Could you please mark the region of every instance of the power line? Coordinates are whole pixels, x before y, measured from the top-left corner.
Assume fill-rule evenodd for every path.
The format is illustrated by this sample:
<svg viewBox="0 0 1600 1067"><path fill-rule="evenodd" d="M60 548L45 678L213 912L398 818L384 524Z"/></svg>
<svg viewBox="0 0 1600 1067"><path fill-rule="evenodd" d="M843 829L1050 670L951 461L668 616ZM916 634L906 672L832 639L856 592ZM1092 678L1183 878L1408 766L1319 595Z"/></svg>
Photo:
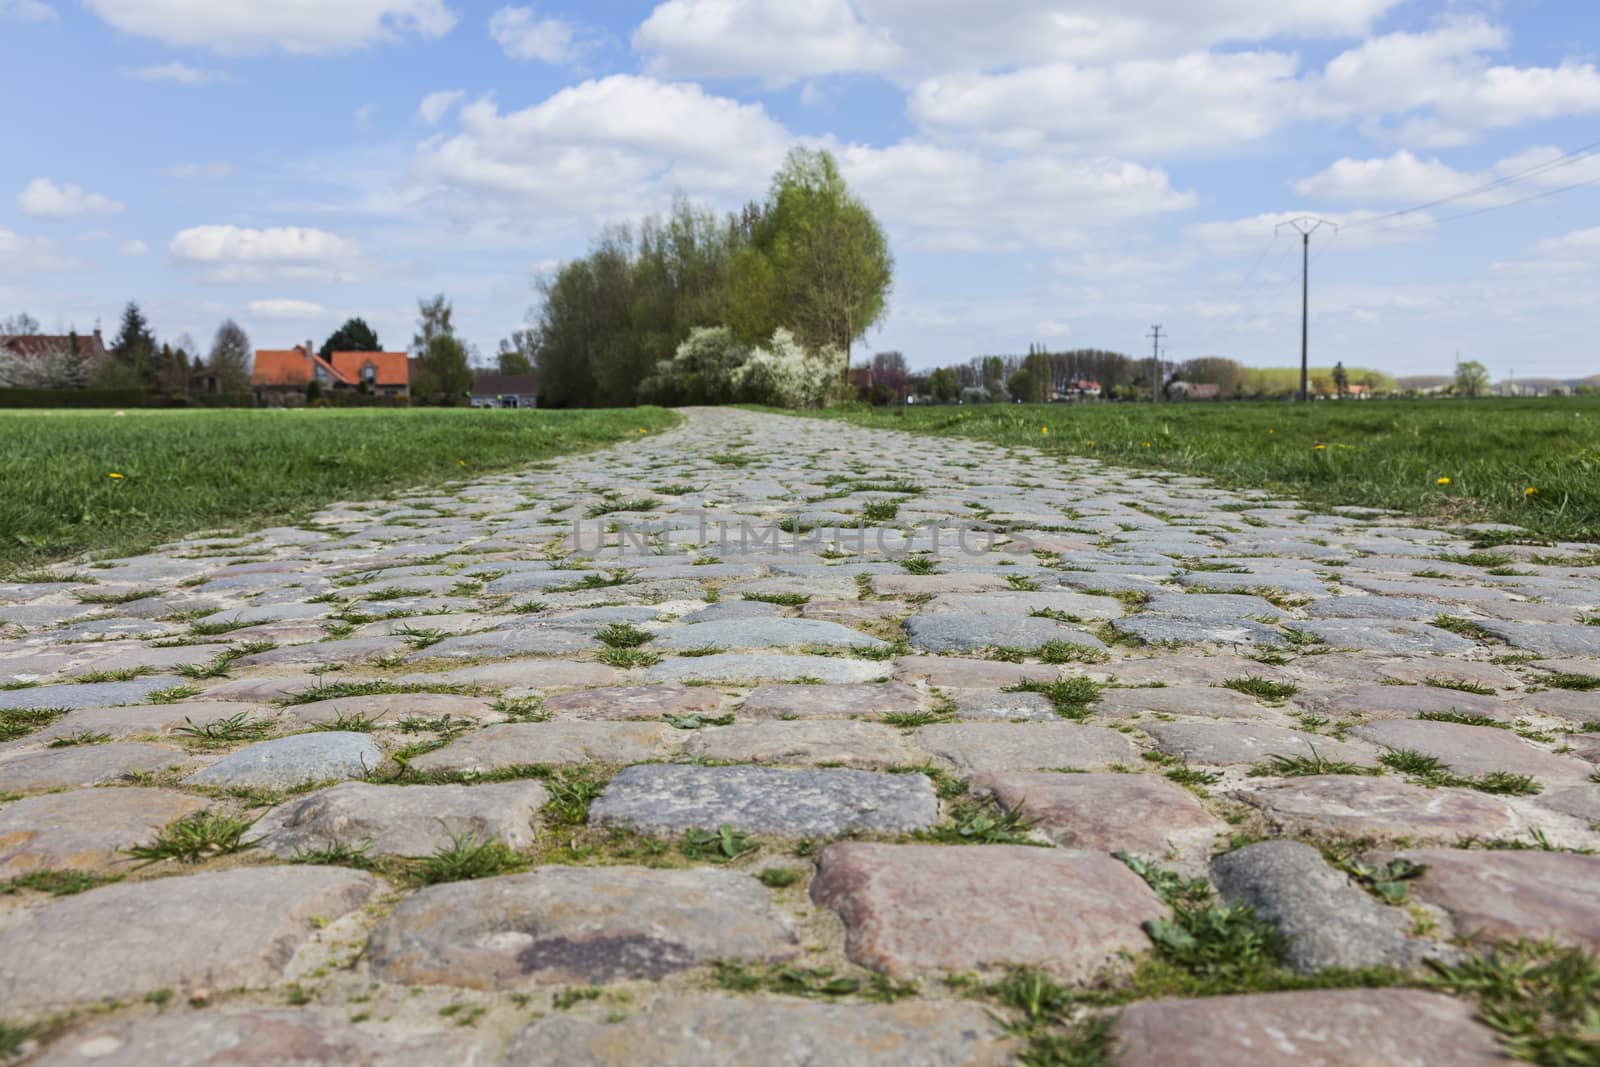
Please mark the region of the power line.
<svg viewBox="0 0 1600 1067"><path fill-rule="evenodd" d="M1499 178L1450 195L1410 207L1350 223L1346 227L1351 229L1368 226L1390 219L1418 212L1469 197L1492 189L1522 181L1533 176L1573 164L1600 152L1600 140L1565 153L1558 157Z"/></svg>
<svg viewBox="0 0 1600 1067"><path fill-rule="evenodd" d="M1397 226L1381 227L1376 232L1390 232L1416 228L1427 228L1450 222L1474 217L1495 211L1555 196L1581 188L1600 184L1600 175L1590 179L1554 189L1544 191L1501 204L1490 206L1437 219Z"/></svg>

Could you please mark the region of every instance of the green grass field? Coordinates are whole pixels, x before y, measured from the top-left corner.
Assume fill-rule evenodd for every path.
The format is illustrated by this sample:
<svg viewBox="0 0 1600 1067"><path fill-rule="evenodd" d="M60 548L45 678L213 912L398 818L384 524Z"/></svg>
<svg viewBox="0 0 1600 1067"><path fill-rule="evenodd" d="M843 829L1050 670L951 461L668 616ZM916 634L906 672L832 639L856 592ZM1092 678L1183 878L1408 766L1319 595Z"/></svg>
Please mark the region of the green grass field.
<svg viewBox="0 0 1600 1067"><path fill-rule="evenodd" d="M1550 540L1600 541L1600 398L1513 399L1322 402L1308 407L1283 403L1035 405L994 405L896 409L847 408L817 413L864 426L973 437L1005 446L1026 445L1055 453L1090 456L1120 465L1206 475L1233 487L1257 487L1290 494L1311 505L1369 505L1458 522L1494 521L1519 524Z"/></svg>
<svg viewBox="0 0 1600 1067"><path fill-rule="evenodd" d="M603 411L540 411L451 409L209 410L105 412L0 411L0 573L89 551L123 555L200 530L294 521L335 500L369 498L399 489L440 484L603 445L675 425L679 417L659 407Z"/></svg>

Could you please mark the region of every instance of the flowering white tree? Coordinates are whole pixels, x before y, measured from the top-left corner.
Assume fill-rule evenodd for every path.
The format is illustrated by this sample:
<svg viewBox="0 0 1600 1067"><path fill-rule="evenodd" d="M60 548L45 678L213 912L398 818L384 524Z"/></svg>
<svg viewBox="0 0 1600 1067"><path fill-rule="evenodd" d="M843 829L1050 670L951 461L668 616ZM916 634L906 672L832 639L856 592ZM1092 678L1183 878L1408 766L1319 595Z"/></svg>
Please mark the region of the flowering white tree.
<svg viewBox="0 0 1600 1067"><path fill-rule="evenodd" d="M788 329L779 327L767 347L754 349L735 375L739 394L748 401L789 408L816 407L822 404L832 381L832 371L841 355L832 345L817 353L811 353L802 348Z"/></svg>

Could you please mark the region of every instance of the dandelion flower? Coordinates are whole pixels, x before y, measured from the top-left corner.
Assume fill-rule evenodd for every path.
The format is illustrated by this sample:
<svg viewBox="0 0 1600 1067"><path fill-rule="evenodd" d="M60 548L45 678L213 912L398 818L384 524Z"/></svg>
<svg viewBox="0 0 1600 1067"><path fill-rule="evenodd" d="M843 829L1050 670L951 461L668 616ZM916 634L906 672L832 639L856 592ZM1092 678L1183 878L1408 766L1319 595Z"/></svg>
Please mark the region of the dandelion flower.
<svg viewBox="0 0 1600 1067"><path fill-rule="evenodd" d="M645 434L648 432L645 428L641 428L636 429L638 434Z"/></svg>
<svg viewBox="0 0 1600 1067"><path fill-rule="evenodd" d="M458 461L459 466L463 467L467 466L463 458Z"/></svg>
<svg viewBox="0 0 1600 1067"><path fill-rule="evenodd" d="M1540 491L1535 487L1526 487L1523 493L1524 497L1531 497L1537 494Z"/></svg>
<svg viewBox="0 0 1600 1067"><path fill-rule="evenodd" d="M1144 441L1142 446L1147 448L1151 447L1151 441Z"/></svg>
<svg viewBox="0 0 1600 1067"><path fill-rule="evenodd" d="M1097 442L1092 439L1086 441L1087 446L1091 447L1095 447Z"/></svg>
<svg viewBox="0 0 1600 1067"><path fill-rule="evenodd" d="M1313 449L1317 451L1326 450L1327 445L1320 443L1313 445Z"/></svg>
<svg viewBox="0 0 1600 1067"><path fill-rule="evenodd" d="M1041 435L1049 435L1049 430L1048 426L1042 426L1041 429Z"/></svg>
<svg viewBox="0 0 1600 1067"><path fill-rule="evenodd" d="M110 472L108 476L113 480L124 480L124 475L117 472Z"/></svg>
<svg viewBox="0 0 1600 1067"><path fill-rule="evenodd" d="M1436 479L1436 484L1442 486L1446 486L1451 484L1452 480L1449 476L1443 476Z"/></svg>

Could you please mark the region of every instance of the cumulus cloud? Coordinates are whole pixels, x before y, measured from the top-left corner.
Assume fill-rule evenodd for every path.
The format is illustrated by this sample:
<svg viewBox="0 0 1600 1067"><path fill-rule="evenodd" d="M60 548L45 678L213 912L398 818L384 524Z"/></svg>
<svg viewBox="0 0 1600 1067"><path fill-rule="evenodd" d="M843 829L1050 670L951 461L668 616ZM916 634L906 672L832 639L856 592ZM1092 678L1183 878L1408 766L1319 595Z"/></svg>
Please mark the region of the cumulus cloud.
<svg viewBox="0 0 1600 1067"><path fill-rule="evenodd" d="M119 245L119 251L123 256L136 257L145 255L148 251L148 246L144 241L135 239L122 241Z"/></svg>
<svg viewBox="0 0 1600 1067"><path fill-rule="evenodd" d="M1421 240L1433 232L1434 219L1427 213L1415 213L1392 221L1374 222L1381 213L1373 211L1351 211L1331 214L1325 212L1316 215L1340 227L1337 232L1325 228L1313 238L1314 245L1335 241L1343 248L1367 248L1398 244ZM1291 233L1276 234L1275 230L1282 224L1312 213L1303 211L1268 212L1248 218L1204 222L1190 226L1187 231L1190 237L1211 252L1233 254L1258 251L1269 240L1275 239L1287 242L1298 239Z"/></svg>
<svg viewBox="0 0 1600 1067"><path fill-rule="evenodd" d="M617 75L565 88L537 105L503 114L493 100L481 99L460 108L458 134L424 143L419 162L424 175L447 186L493 194L521 205L535 204L578 213L636 215L641 208L661 203L674 186L699 195L742 195L763 185L789 145L789 135L762 107L709 94L697 85L663 83L647 77Z"/></svg>
<svg viewBox="0 0 1600 1067"><path fill-rule="evenodd" d="M1435 158L1426 161L1403 149L1387 157L1364 159L1342 158L1319 173L1295 182L1292 187L1302 195L1329 199L1423 203L1447 197L1462 207L1493 205L1520 198L1538 190L1600 180L1600 153L1573 157L1552 146L1538 146L1500 160L1483 172L1457 170Z"/></svg>
<svg viewBox="0 0 1600 1067"><path fill-rule="evenodd" d="M230 225L205 225L181 230L169 244L169 252L176 261L200 267L216 281L248 281L271 277L345 279L358 251L354 243L324 230L303 227L243 228Z"/></svg>
<svg viewBox="0 0 1600 1067"><path fill-rule="evenodd" d="M206 48L228 53L251 53L277 50L298 54L324 54L346 51L411 35L430 41L451 31L457 18L443 0L339 0L335 3L295 0L85 0L85 4L106 22L127 33L175 45Z"/></svg>
<svg viewBox="0 0 1600 1067"><path fill-rule="evenodd" d="M839 160L848 180L883 217L892 231L925 248L984 249L1075 246L1108 224L1191 208L1196 203L1194 194L1176 191L1163 171L1113 159L1083 159L1038 155L996 161L977 153L905 141L885 150L853 145L841 151Z"/></svg>
<svg viewBox="0 0 1600 1067"><path fill-rule="evenodd" d="M168 82L185 85L199 85L215 80L218 76L213 72L202 70L177 61L166 64L142 67L134 70L131 74L138 80L150 82Z"/></svg>
<svg viewBox="0 0 1600 1067"><path fill-rule="evenodd" d="M1366 34L1375 20L1400 4L1398 0L1210 0L1205 4L1174 0L1013 0L1000 4L979 0L822 0L802 5L785 0L667 0L658 4L633 37L634 48L646 56L651 72L685 76L750 76L783 81L837 73L951 71L1176 55L1224 42L1251 42L1283 37L1357 37Z"/></svg>
<svg viewBox="0 0 1600 1067"><path fill-rule="evenodd" d="M263 318L300 320L317 317L327 314L326 308L314 302L294 299L263 299L249 302L248 309L252 314Z"/></svg>
<svg viewBox="0 0 1600 1067"><path fill-rule="evenodd" d="M465 97L465 92L460 90L443 90L430 93L421 100L416 112L416 118L429 125L436 125L452 107Z"/></svg>
<svg viewBox="0 0 1600 1067"><path fill-rule="evenodd" d="M489 21L489 33L509 58L524 60L538 60L551 64L561 64L573 58L575 51L575 32L571 24L558 18L540 18L532 7L505 6L495 13Z"/></svg>
<svg viewBox="0 0 1600 1067"><path fill-rule="evenodd" d="M1263 137L1292 116L1297 60L1291 55L1267 52L1195 53L1168 60L1136 60L1100 66L1057 64L1030 67L1001 74L968 73L926 79L915 87L908 104L912 118L938 133L975 137L1022 150L1054 142L1092 150L1145 156L1250 142Z"/></svg>
<svg viewBox="0 0 1600 1067"><path fill-rule="evenodd" d="M31 217L61 219L93 214L111 214L119 212L125 207L122 203L102 194L88 192L81 186L71 183L59 185L47 178L35 178L15 198L23 212Z"/></svg>
<svg viewBox="0 0 1600 1067"><path fill-rule="evenodd" d="M818 0L804 4L778 0L668 0L655 8L633 36L634 48L648 56L648 69L653 73L677 76L728 76L757 75L770 82L785 83L815 74L888 70L900 63L901 53L888 28L867 25L849 0Z"/></svg>

